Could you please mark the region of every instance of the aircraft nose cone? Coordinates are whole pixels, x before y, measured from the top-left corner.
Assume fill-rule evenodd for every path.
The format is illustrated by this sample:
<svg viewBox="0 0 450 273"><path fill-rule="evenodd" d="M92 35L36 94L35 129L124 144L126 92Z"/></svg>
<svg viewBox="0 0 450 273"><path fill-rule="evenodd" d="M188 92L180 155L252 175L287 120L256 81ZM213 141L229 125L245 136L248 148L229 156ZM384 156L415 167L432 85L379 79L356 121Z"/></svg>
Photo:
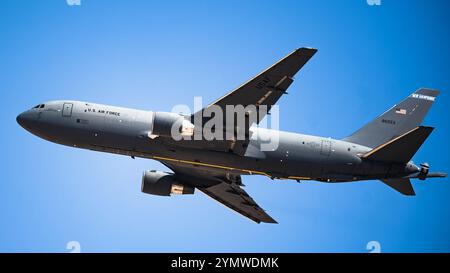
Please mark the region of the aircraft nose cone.
<svg viewBox="0 0 450 273"><path fill-rule="evenodd" d="M23 127L24 127L24 123L26 122L25 119L24 114L22 113L20 114L16 117L16 119L17 123Z"/></svg>
<svg viewBox="0 0 450 273"><path fill-rule="evenodd" d="M20 114L16 117L16 119L17 123L21 126L26 129L30 129L35 121L35 117L32 113L24 112Z"/></svg>
<svg viewBox="0 0 450 273"><path fill-rule="evenodd" d="M16 118L17 123L20 125L22 125L23 119L23 118L22 114L19 114Z"/></svg>

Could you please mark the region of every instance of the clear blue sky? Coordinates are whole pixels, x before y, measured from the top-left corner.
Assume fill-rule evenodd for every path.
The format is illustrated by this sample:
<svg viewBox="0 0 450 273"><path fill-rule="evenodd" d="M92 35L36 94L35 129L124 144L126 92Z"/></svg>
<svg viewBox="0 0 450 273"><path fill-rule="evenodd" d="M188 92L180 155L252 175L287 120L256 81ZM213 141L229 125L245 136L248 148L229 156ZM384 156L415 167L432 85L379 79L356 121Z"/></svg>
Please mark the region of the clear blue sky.
<svg viewBox="0 0 450 273"><path fill-rule="evenodd" d="M414 198L404 197L377 181L334 185L311 182L272 181L262 176L244 177L246 191L281 224L275 225L258 225L236 214L202 194L166 198L142 194L139 189L142 171L150 169L167 170L163 165L155 161L98 153L56 145L33 136L16 124L17 114L41 102L56 99L74 99L142 109L168 111L176 104L193 105L193 96L203 96L205 103L211 102L264 69L297 47L306 46L318 48L318 52L297 77L288 95L279 100L282 130L340 138L349 134L420 87L439 88L442 92L424 124L437 127L415 158L416 163L429 162L433 171L450 171L449 152L450 58L449 1L382 0L382 6L368 6L365 0L317 1L161 1L81 0L81 6L68 6L65 0L41 1L11 1L2 1L0 8L0 114L1 123L0 251L66 252L66 242L79 241L83 252L107 251L184 252L365 252L367 242L377 240L385 252L450 252L450 180L446 179L414 183L417 194Z"/></svg>

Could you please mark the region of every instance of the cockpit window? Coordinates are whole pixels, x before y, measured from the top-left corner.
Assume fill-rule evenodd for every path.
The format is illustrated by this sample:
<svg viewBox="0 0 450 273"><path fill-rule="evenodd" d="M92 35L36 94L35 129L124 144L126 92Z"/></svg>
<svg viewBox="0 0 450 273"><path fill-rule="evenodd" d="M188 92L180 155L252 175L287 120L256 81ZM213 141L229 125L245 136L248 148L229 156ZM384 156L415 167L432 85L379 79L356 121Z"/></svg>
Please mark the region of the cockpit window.
<svg viewBox="0 0 450 273"><path fill-rule="evenodd" d="M43 108L45 107L45 104L40 104L36 106L32 108L34 109Z"/></svg>
<svg viewBox="0 0 450 273"><path fill-rule="evenodd" d="M40 107L40 108L44 108L45 106L45 104L41 104Z"/></svg>
<svg viewBox="0 0 450 273"><path fill-rule="evenodd" d="M41 105L36 105L38 106L33 107L33 109L41 107L39 106Z"/></svg>

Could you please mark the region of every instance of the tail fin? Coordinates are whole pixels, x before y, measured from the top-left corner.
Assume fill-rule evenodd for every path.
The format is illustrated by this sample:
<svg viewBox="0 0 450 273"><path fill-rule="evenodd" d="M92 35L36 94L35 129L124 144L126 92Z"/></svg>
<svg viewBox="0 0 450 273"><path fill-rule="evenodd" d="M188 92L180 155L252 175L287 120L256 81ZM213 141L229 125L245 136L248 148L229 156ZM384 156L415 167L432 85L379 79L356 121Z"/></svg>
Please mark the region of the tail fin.
<svg viewBox="0 0 450 273"><path fill-rule="evenodd" d="M362 158L369 160L391 163L405 163L409 162L414 155L433 130L435 128L429 127L419 126L408 132L375 148L369 152L362 156Z"/></svg>
<svg viewBox="0 0 450 273"><path fill-rule="evenodd" d="M420 125L436 98L440 92L437 90L432 90L423 88L418 90L402 101L348 137L347 137L342 140L373 148L378 146L406 133Z"/></svg>
<svg viewBox="0 0 450 273"><path fill-rule="evenodd" d="M400 178L396 179L390 179L380 180L384 183L395 190L405 195L410 196L414 196L415 192L409 178Z"/></svg>

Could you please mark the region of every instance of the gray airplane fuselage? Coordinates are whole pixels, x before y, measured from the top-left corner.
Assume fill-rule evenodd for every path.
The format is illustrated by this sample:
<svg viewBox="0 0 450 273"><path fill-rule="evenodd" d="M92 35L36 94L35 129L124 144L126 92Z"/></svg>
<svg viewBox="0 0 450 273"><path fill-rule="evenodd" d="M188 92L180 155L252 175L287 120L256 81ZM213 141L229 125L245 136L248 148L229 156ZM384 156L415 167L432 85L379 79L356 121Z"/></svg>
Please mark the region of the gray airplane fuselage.
<svg viewBox="0 0 450 273"><path fill-rule="evenodd" d="M340 140L252 127L255 132L252 136L244 157L231 152L210 150L198 147L195 140L186 140L178 141L165 137L149 138L149 132L152 127L152 116L154 112L76 101L52 101L45 103L43 107L33 108L24 112L17 117L18 123L30 132L46 140L69 146L136 157L153 159L163 162L171 162L210 171L224 171L243 175L256 174L265 175L273 178L303 180L315 180L327 182L340 182L401 177L420 172L420 168L411 162L404 164L391 164L364 160L360 156L372 150L372 148ZM262 151L252 147L259 147L259 136L275 134L279 134L278 148L271 151Z"/></svg>

